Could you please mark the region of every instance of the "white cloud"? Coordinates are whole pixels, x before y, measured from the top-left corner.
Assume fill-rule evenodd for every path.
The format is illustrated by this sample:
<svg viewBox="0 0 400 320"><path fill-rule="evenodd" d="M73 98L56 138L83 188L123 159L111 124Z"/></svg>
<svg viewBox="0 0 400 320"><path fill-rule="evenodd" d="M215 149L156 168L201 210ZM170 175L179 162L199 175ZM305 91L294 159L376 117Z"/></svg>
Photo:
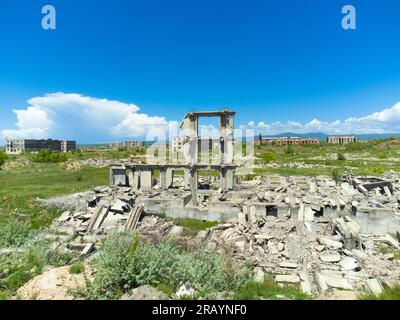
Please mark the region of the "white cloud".
<svg viewBox="0 0 400 320"><path fill-rule="evenodd" d="M14 128L0 130L0 137L21 138L57 138L76 139L80 142L96 142L128 138L144 138L167 131L169 122L162 116L152 116L141 112L137 105L114 100L100 99L73 93L67 94L59 92L32 98L28 100L28 106L24 109L13 110L17 119ZM288 132L301 133L323 132L328 134L367 133L400 133L400 102L392 107L363 117L356 117L328 122L317 119L304 123L292 120L283 122L279 121L268 123L263 121L257 122L251 121L244 125L239 125L240 129L254 128L257 134L260 132L271 135ZM212 125L200 125L199 130L203 136L218 136L218 130Z"/></svg>
<svg viewBox="0 0 400 320"><path fill-rule="evenodd" d="M367 116L358 118L354 117L343 120L338 120L330 122L314 119L306 123L303 123L295 121L288 121L284 122L278 121L270 123L260 122L256 125L256 129L260 132L271 135L289 132L298 133L307 133L320 132L328 134L345 134L349 133L358 134L364 134L373 133L377 134L390 133L400 133L400 103L398 103L390 108L385 109L381 112L377 112Z"/></svg>
<svg viewBox="0 0 400 320"><path fill-rule="evenodd" d="M17 117L16 129L6 129L0 131L0 135L4 137L27 138L46 138L53 137L62 138L89 137L93 140L96 136L100 139L123 137L129 137L133 138L144 137L149 130L158 129L165 129L168 124L164 117L156 116L150 116L143 113L139 113L139 107L134 104L130 104L114 100L102 99L95 98L73 93L69 94L60 92L45 95L40 97L35 97L28 100L29 106L25 109L13 110Z"/></svg>

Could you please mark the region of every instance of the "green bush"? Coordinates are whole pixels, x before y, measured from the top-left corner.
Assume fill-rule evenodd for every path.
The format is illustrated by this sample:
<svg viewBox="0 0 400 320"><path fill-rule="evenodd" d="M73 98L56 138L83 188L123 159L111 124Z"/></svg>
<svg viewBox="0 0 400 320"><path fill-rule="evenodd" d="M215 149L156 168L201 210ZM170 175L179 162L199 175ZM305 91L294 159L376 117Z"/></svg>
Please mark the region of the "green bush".
<svg viewBox="0 0 400 320"><path fill-rule="evenodd" d="M5 246L5 247L14 246L19 246L23 245L28 238L30 234L29 225L19 222L17 218L12 217L7 221L0 224L0 247Z"/></svg>
<svg viewBox="0 0 400 320"><path fill-rule="evenodd" d="M79 262L77 263L76 263L70 266L69 271L72 274L80 274L84 272L85 268L84 264L82 263L84 262Z"/></svg>
<svg viewBox="0 0 400 320"><path fill-rule="evenodd" d="M332 171L332 176L333 180L337 183L335 184L339 184L339 183L341 180L343 173L339 168L334 168Z"/></svg>
<svg viewBox="0 0 400 320"><path fill-rule="evenodd" d="M337 160L341 161L345 161L346 159L345 155L343 153L339 152L337 155Z"/></svg>
<svg viewBox="0 0 400 320"><path fill-rule="evenodd" d="M128 286L127 271L134 253L133 238L132 234L112 232L103 243L102 247L102 251L99 257L94 262L94 266L97 270L93 285L88 285L81 293L89 299L117 299Z"/></svg>
<svg viewBox="0 0 400 320"><path fill-rule="evenodd" d="M290 155L294 154L294 149L292 145L287 145L287 146L284 151L286 155Z"/></svg>
<svg viewBox="0 0 400 320"><path fill-rule="evenodd" d="M268 151L261 154L261 159L262 159L264 163L268 163L272 161L276 160L276 156L274 152L270 151Z"/></svg>
<svg viewBox="0 0 400 320"><path fill-rule="evenodd" d="M65 162L69 159L68 158L66 153L55 152L52 150L47 149L43 149L38 152L39 153L34 154L32 158L33 162L42 163L54 163Z"/></svg>
<svg viewBox="0 0 400 320"><path fill-rule="evenodd" d="M170 292L175 291L182 283L188 283L196 289L198 295L208 296L213 293L235 289L245 284L250 274L249 268L237 268L226 256L208 251L204 248L197 248L187 251L180 247L171 240L164 241L159 244L139 243L139 239L127 233L113 233L108 236L103 245L101 254L94 262L94 266L97 270L93 283L88 283L78 294L88 299L117 299L124 293L135 287L147 284L157 287L168 287Z"/></svg>
<svg viewBox="0 0 400 320"><path fill-rule="evenodd" d="M3 164L4 164L8 157L7 155L4 151L0 151L0 170Z"/></svg>

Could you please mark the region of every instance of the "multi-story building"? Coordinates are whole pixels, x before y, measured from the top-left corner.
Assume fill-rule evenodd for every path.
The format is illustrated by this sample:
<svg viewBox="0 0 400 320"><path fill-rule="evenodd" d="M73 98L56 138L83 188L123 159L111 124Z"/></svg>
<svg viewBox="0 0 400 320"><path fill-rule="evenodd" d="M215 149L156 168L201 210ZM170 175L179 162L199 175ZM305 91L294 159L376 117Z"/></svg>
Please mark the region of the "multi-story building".
<svg viewBox="0 0 400 320"><path fill-rule="evenodd" d="M115 142L111 143L110 142L108 146L111 148L134 148L143 147L145 146L145 142L143 141L121 141L119 142Z"/></svg>
<svg viewBox="0 0 400 320"><path fill-rule="evenodd" d="M275 143L281 145L290 145L311 144L318 144L320 143L320 139L316 138L309 138L289 137L269 137L267 138L262 138L260 141L259 137L255 142L256 145L271 143Z"/></svg>
<svg viewBox="0 0 400 320"><path fill-rule="evenodd" d="M31 139L6 139L6 154L19 154L25 151L37 152L42 149L49 149L58 152L68 152L76 150L76 141L68 140L61 140L43 139L39 140Z"/></svg>
<svg viewBox="0 0 400 320"><path fill-rule="evenodd" d="M354 136L328 136L327 139L327 143L336 144L345 144L357 142L357 138Z"/></svg>

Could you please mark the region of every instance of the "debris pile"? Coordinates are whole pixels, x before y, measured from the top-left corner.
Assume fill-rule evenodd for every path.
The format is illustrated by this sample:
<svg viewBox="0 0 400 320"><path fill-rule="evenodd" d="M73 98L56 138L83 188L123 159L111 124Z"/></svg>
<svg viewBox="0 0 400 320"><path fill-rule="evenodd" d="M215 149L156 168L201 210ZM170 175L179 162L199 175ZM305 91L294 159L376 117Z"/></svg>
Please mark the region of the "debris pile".
<svg viewBox="0 0 400 320"><path fill-rule="evenodd" d="M228 248L236 259L252 263L255 269L255 281L262 281L267 274L275 274L275 280L280 283L292 283L299 284L304 292L310 294L320 294L330 289L355 290L359 291L365 289L377 293L382 292L382 283L393 285L400 281L400 260L395 260L393 252L388 254L382 252L400 249L398 240L388 234L384 236L374 236L361 234L359 225L350 217L339 217L328 221L322 218L315 218L311 221L297 221L293 219L279 219L273 216L257 217L253 214L254 208L245 205L236 222L223 224L210 229L206 236L202 232L197 236L203 239L209 248L215 249Z"/></svg>

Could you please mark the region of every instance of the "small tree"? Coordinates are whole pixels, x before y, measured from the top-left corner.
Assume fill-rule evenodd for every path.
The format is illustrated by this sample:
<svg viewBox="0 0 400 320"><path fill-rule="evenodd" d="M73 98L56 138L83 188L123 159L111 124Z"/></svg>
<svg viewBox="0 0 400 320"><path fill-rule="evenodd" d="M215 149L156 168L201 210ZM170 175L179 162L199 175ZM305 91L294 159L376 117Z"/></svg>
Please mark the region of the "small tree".
<svg viewBox="0 0 400 320"><path fill-rule="evenodd" d="M260 132L259 137L260 146L262 143L262 135Z"/></svg>

